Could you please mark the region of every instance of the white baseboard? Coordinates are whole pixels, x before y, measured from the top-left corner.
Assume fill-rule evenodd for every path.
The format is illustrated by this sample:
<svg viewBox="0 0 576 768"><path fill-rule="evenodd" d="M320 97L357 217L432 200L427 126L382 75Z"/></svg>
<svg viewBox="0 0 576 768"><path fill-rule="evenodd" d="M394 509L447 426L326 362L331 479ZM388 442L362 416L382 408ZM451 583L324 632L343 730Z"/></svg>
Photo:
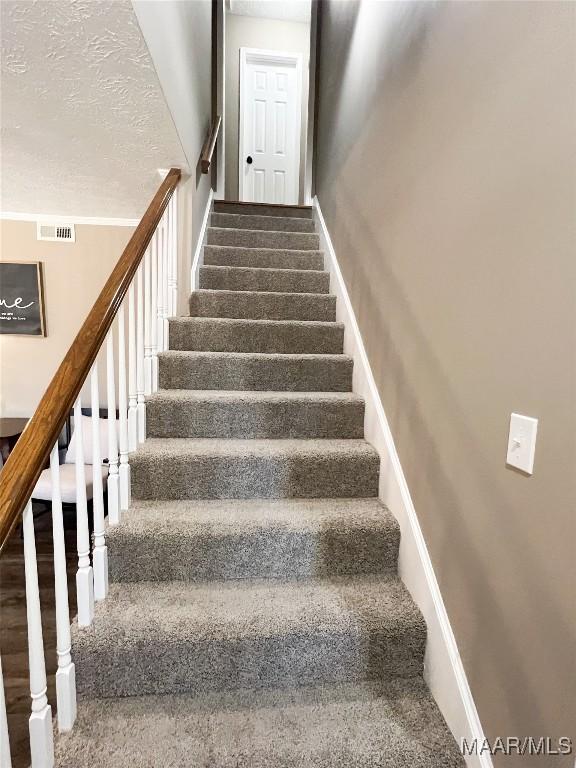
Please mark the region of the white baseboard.
<svg viewBox="0 0 576 768"><path fill-rule="evenodd" d="M199 283L199 270L201 263L203 252L203 248L206 243L208 224L214 197L214 193L211 188L210 190L202 222L195 249L191 267L191 291L195 290Z"/></svg>
<svg viewBox="0 0 576 768"><path fill-rule="evenodd" d="M325 268L331 272L330 287L331 293L337 295L337 320L345 324L344 351L354 359L353 391L365 399L365 437L377 450L381 458L379 496L398 520L401 530L401 539L399 559L399 574L425 618L427 626L427 641L424 669L424 677L435 700L458 744L465 738L469 743L474 739L483 744L484 735L426 545L395 446L393 438L369 363L355 316L331 240L316 196L313 201L320 239L320 247L326 258ZM494 768L490 756L486 754L465 757L468 768Z"/></svg>

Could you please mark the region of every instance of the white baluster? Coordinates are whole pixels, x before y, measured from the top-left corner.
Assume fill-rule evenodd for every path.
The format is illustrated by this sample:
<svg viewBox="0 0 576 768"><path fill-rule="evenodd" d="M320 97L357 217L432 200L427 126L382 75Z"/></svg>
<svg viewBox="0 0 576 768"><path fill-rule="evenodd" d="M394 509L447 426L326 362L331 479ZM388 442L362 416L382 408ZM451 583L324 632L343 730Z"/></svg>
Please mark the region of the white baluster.
<svg viewBox="0 0 576 768"><path fill-rule="evenodd" d="M71 642L66 555L61 497L58 443L55 443L50 456L50 468L52 495L52 514L55 592L58 668L56 674L57 713L59 730L63 732L70 731L76 719L77 707L76 699L75 668L71 656Z"/></svg>
<svg viewBox="0 0 576 768"><path fill-rule="evenodd" d="M137 408L136 355L136 333L135 310L135 281L134 278L128 289L128 448L129 452L135 451L137 447Z"/></svg>
<svg viewBox="0 0 576 768"><path fill-rule="evenodd" d="M172 316L176 316L178 311L178 231L177 227L178 215L178 205L177 188L175 188L171 202L173 207L171 222L172 222L172 260L173 268L172 273L173 277L172 284Z"/></svg>
<svg viewBox="0 0 576 768"><path fill-rule="evenodd" d="M108 520L110 525L117 525L120 521L120 503L118 457L116 406L116 393L113 336L113 332L111 328L106 339L107 363L107 405L108 427L108 451L109 471L107 485Z"/></svg>
<svg viewBox="0 0 576 768"><path fill-rule="evenodd" d="M128 431L126 377L126 353L124 308L122 304L118 311L118 382L119 436L119 444L120 464L119 468L120 486L120 509L123 511L128 509L130 504L130 468L128 460Z"/></svg>
<svg viewBox="0 0 576 768"><path fill-rule="evenodd" d="M47 686L38 580L36 552L32 505L29 501L23 513L23 525L27 617L30 682L30 690L32 702L29 726L31 761L32 768L52 768L54 764L53 736L51 707L48 703Z"/></svg>
<svg viewBox="0 0 576 768"><path fill-rule="evenodd" d="M105 526L102 475L102 455L100 441L100 411L97 361L95 361L91 373L92 448L93 492L94 545L93 554L94 586L95 600L104 600L108 593L108 557L105 539Z"/></svg>
<svg viewBox="0 0 576 768"><path fill-rule="evenodd" d="M171 297L169 286L170 278L169 240L169 231L168 208L163 217L163 228L164 232L163 243L163 309L163 322L162 326L163 332L163 344L162 348L164 352L168 347L168 319L170 312L169 304Z"/></svg>
<svg viewBox="0 0 576 768"><path fill-rule="evenodd" d="M164 244L165 234L162 220L157 229L157 268L158 272L157 279L157 350L159 353L164 351L164 309L163 305L164 295Z"/></svg>
<svg viewBox="0 0 576 768"><path fill-rule="evenodd" d="M150 258L151 256L151 292L150 325L150 337L152 364L152 372L151 391L154 392L158 390L158 347L157 332L158 328L157 319L157 306L158 297L157 293L158 275L158 233L156 230L152 238Z"/></svg>
<svg viewBox="0 0 576 768"><path fill-rule="evenodd" d="M170 198L165 214L167 229L167 258L168 290L167 311L168 317L172 317L174 314L173 301L173 294L172 289L174 278L174 267L172 258L173 242L173 198Z"/></svg>
<svg viewBox="0 0 576 768"><path fill-rule="evenodd" d="M137 439L139 443L144 442L146 435L145 383L144 334L144 267L141 262L137 272L137 312L136 335L136 346L137 368L136 376L137 380Z"/></svg>
<svg viewBox="0 0 576 768"><path fill-rule="evenodd" d="M77 597L77 617L79 626L89 626L92 622L94 614L94 593L93 572L90 562L90 540L87 504L82 421L81 400L80 395L74 406L74 430L76 438L76 476L76 501L78 568L76 577Z"/></svg>
<svg viewBox="0 0 576 768"><path fill-rule="evenodd" d="M151 336L152 321L151 294L151 258L152 244L149 244L144 257L144 392L147 396L151 394L153 390L153 354Z"/></svg>
<svg viewBox="0 0 576 768"><path fill-rule="evenodd" d="M12 764L11 759L6 709L5 700L3 680L1 661L1 656L0 658L0 768L11 768Z"/></svg>

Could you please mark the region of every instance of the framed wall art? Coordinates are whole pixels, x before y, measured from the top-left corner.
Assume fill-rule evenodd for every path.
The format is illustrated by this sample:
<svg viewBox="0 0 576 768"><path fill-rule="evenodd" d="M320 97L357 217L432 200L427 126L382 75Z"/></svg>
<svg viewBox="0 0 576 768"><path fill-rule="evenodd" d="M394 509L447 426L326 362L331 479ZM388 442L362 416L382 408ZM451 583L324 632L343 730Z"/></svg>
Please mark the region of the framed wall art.
<svg viewBox="0 0 576 768"><path fill-rule="evenodd" d="M42 262L0 262L0 334L7 335L46 336Z"/></svg>

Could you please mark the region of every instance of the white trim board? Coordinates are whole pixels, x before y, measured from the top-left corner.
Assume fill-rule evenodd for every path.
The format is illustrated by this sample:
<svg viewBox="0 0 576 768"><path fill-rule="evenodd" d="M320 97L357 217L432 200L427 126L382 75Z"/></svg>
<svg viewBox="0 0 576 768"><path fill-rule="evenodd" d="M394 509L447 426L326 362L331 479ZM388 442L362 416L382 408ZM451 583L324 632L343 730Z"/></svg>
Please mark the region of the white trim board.
<svg viewBox="0 0 576 768"><path fill-rule="evenodd" d="M101 226L122 226L135 227L139 224L140 219L101 217L73 216L62 214L28 213L14 212L0 212L0 220L26 221L30 222L53 223L58 223L63 222L73 224L81 224Z"/></svg>
<svg viewBox="0 0 576 768"><path fill-rule="evenodd" d="M365 437L377 450L381 458L379 488L379 497L399 521L401 531L399 562L399 574L422 613L427 625L427 641L424 665L424 677L435 700L458 744L465 738L483 743L484 735L432 564L395 446L394 441L374 379L356 319L318 199L314 197L313 202L320 238L320 249L324 251L326 259L325 268L331 272L330 291L337 296L336 320L344 323L344 352L354 358L353 391L365 399ZM466 763L469 768L494 768L489 754L466 756Z"/></svg>
<svg viewBox="0 0 576 768"><path fill-rule="evenodd" d="M210 190L197 241L191 266L191 291L196 290L199 284L199 270L202 262L203 248L206 243L208 225L214 197L214 192L211 188Z"/></svg>
<svg viewBox="0 0 576 768"><path fill-rule="evenodd" d="M239 133L238 146L238 197L239 201L245 201L244 178L244 107L244 99L246 94L247 74L248 65L253 62L260 62L264 64L294 66L296 73L296 127L294 141L294 160L296 164L295 185L295 193L296 203L288 203L293 205L298 203L300 191L300 159L302 124L302 80L303 58L302 53L294 52L270 50L247 47L240 47L239 52L240 59L239 66L239 95L238 128Z"/></svg>

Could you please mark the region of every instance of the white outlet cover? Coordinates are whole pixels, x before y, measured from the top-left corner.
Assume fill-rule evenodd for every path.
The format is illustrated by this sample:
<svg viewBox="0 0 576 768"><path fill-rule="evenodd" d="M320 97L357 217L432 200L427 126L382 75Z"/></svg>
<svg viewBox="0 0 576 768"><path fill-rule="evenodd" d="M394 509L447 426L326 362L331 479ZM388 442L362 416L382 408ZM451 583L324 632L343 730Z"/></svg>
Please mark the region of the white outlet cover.
<svg viewBox="0 0 576 768"><path fill-rule="evenodd" d="M511 466L531 475L533 471L538 421L536 418L513 413L512 412L510 420L510 425L506 463Z"/></svg>

